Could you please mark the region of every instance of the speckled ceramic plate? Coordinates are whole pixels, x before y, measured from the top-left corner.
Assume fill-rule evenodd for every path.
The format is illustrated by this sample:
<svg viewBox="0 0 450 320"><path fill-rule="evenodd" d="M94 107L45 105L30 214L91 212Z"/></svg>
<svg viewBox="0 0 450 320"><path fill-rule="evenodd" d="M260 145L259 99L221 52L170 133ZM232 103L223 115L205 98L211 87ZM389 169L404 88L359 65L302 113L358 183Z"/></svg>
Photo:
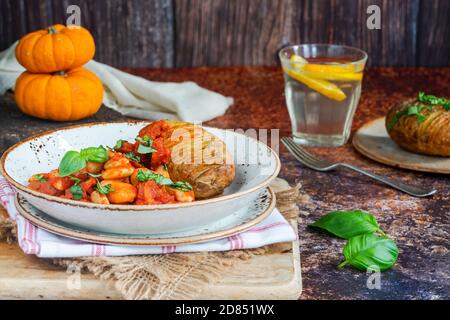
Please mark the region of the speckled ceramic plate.
<svg viewBox="0 0 450 320"><path fill-rule="evenodd" d="M222 195L207 199L202 199L187 203L144 205L106 205L79 201L48 195L28 188L28 179L34 174L49 171L58 167L62 157L69 150L77 150L91 146L111 146L121 138L132 142L140 130L150 122L142 121L127 121L108 123L92 123L68 127L46 132L24 140L8 149L0 159L0 171L7 181L14 186L21 195L35 207L61 221L91 230L108 233L147 234L179 232L210 224L222 219L253 202L260 191L267 187L272 180L277 176L281 166L277 154L264 143L241 133L229 130L205 127L204 129L223 140L234 161L236 173L233 183L225 189Z"/></svg>
<svg viewBox="0 0 450 320"><path fill-rule="evenodd" d="M241 232L250 228L268 217L275 207L276 200L274 192L269 188L264 188L248 207L243 208L224 218L213 223L198 228L180 232L175 232L163 234L153 234L137 235L110 233L94 231L84 228L72 225L57 219L39 210L32 205L19 194L16 197L16 206L21 215L37 226L50 232L74 239L103 244L126 245L134 246L139 245L143 246L156 245L176 245L203 242L223 238L227 236Z"/></svg>
<svg viewBox="0 0 450 320"><path fill-rule="evenodd" d="M446 174L450 174L450 158L436 157L417 154L405 150L399 147L389 136L385 126L385 118L384 117L372 121L366 124L359 129L354 136L353 141L354 147L362 154L376 161L392 166L419 171Z"/></svg>

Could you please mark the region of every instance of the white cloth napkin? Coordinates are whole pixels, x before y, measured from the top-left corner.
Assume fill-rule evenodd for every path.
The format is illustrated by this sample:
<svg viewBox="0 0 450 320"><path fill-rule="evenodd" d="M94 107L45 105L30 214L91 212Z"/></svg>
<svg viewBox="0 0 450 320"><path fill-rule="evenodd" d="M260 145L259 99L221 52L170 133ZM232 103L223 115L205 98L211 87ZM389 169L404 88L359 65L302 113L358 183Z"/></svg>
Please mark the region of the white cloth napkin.
<svg viewBox="0 0 450 320"><path fill-rule="evenodd" d="M227 97L199 86L195 83L190 81L179 83L150 81L143 78L126 73L107 65L91 60L85 66L99 77L104 85L105 91L103 103L107 106L125 115L138 118L154 120L165 119L178 119L190 122L200 122L209 120L224 114L229 106L233 104L233 98ZM14 89L16 79L25 69L16 61L15 54L16 41L11 47L0 53L0 96L10 89Z"/></svg>
<svg viewBox="0 0 450 320"><path fill-rule="evenodd" d="M221 239L201 243L171 246L121 246L97 244L80 241L53 234L35 226L19 214L14 203L15 192L4 178L0 175L0 199L12 220L16 222L17 226L18 242L22 250L27 254L33 254L39 257L47 258L66 257L99 256L117 256L151 254L166 254L178 252L224 251L255 248L274 243L293 241L297 239L297 235L291 226L276 208L270 216L249 230Z"/></svg>

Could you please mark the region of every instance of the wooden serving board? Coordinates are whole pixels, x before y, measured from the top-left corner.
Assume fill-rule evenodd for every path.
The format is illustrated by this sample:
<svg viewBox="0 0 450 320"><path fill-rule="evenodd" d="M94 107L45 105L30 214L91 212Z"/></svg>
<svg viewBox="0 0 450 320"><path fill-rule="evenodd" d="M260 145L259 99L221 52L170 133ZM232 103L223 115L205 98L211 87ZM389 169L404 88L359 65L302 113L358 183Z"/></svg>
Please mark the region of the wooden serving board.
<svg viewBox="0 0 450 320"><path fill-rule="evenodd" d="M0 299L121 299L120 293L115 290L112 284L98 279L91 274L83 273L80 280L80 289L69 289L71 281L71 274L43 259L30 255L25 255L16 244L10 245L4 242L0 242ZM241 262L221 281L207 287L197 299L296 299L300 296L302 289L299 246L298 240L291 243L279 244L288 251L283 253L263 255ZM297 229L295 223L293 228Z"/></svg>

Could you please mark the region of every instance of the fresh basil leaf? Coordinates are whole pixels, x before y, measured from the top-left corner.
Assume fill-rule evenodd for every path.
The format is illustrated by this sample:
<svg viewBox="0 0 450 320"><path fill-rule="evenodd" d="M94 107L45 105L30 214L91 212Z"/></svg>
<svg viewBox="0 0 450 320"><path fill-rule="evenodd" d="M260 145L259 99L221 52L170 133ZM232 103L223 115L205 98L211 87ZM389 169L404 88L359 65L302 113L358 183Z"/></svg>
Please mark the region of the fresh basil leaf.
<svg viewBox="0 0 450 320"><path fill-rule="evenodd" d="M419 123L423 123L427 118L426 116L421 114L417 114L416 117L417 115L417 122Z"/></svg>
<svg viewBox="0 0 450 320"><path fill-rule="evenodd" d="M170 187L186 192L192 191L193 189L192 185L186 181L182 181L184 182L175 182L170 185Z"/></svg>
<svg viewBox="0 0 450 320"><path fill-rule="evenodd" d="M112 148L115 150L120 150L118 149L122 148L124 140L119 139L116 143L114 147Z"/></svg>
<svg viewBox="0 0 450 320"><path fill-rule="evenodd" d="M83 195L83 190L80 186L76 184L77 185L73 185L69 190L71 192L73 199L78 200L82 199Z"/></svg>
<svg viewBox="0 0 450 320"><path fill-rule="evenodd" d="M69 176L70 179L75 182L75 185L78 185L81 181L81 179L71 176Z"/></svg>
<svg viewBox="0 0 450 320"><path fill-rule="evenodd" d="M87 161L93 162L100 163L106 162L108 159L107 150L102 146L98 146L100 147L90 147L83 149L80 150L80 156Z"/></svg>
<svg viewBox="0 0 450 320"><path fill-rule="evenodd" d="M346 260L338 266L338 270L347 264L349 264L360 270L368 270L368 269L384 271L390 269L396 261L399 253L398 249L394 241L385 237L381 237L371 234L364 234L349 239L343 250L343 254Z"/></svg>
<svg viewBox="0 0 450 320"><path fill-rule="evenodd" d="M86 161L78 152L74 151L67 151L60 163L59 168L59 175L62 177L68 176L86 167Z"/></svg>
<svg viewBox="0 0 450 320"><path fill-rule="evenodd" d="M153 140L147 135L146 134L143 138L139 137L137 137L134 139L144 145L149 146L151 146L153 144Z"/></svg>
<svg viewBox="0 0 450 320"><path fill-rule="evenodd" d="M162 185L171 185L173 184L172 180L163 176L164 175L157 174L157 177L154 179L157 184Z"/></svg>
<svg viewBox="0 0 450 320"><path fill-rule="evenodd" d="M111 184L103 185L97 180L96 190L100 193L106 195L113 191L114 191Z"/></svg>
<svg viewBox="0 0 450 320"><path fill-rule="evenodd" d="M323 216L317 221L310 225L310 227L323 229L341 238L348 239L358 235L369 233L379 232L380 234L385 235L380 229L375 217L369 213L359 210L353 210L351 211L337 211L331 212Z"/></svg>
<svg viewBox="0 0 450 320"><path fill-rule="evenodd" d="M124 156L131 160L132 160L139 163L141 162L141 160L140 156L136 155L132 152L127 152L129 153L125 153Z"/></svg>
<svg viewBox="0 0 450 320"><path fill-rule="evenodd" d="M141 170L139 169L137 174L136 176L137 180L141 182L145 182L149 180L150 178L146 172L148 171Z"/></svg>
<svg viewBox="0 0 450 320"><path fill-rule="evenodd" d="M43 175L37 174L38 175L34 175L35 180L37 180L37 181L42 183L47 181L45 177Z"/></svg>
<svg viewBox="0 0 450 320"><path fill-rule="evenodd" d="M169 185L173 184L172 180L163 176L164 175L157 174L150 171L138 170L137 176L137 180L141 182L145 182L151 180L155 181L157 184L162 185Z"/></svg>
<svg viewBox="0 0 450 320"><path fill-rule="evenodd" d="M102 174L95 174L87 172L88 175L94 178L98 178L102 176Z"/></svg>
<svg viewBox="0 0 450 320"><path fill-rule="evenodd" d="M137 151L138 153L143 154L147 154L152 153L157 151L157 150L151 147L146 146L142 144L139 144Z"/></svg>

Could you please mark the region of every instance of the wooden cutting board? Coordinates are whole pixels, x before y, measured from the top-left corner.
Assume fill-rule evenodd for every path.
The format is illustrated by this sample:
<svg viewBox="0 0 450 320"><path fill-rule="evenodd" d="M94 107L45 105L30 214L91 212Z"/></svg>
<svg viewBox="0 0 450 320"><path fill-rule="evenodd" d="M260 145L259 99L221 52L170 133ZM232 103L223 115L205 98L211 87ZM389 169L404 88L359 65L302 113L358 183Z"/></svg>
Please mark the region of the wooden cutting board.
<svg viewBox="0 0 450 320"><path fill-rule="evenodd" d="M92 274L81 274L80 289L73 288L71 274L43 259L39 259L34 256L24 254L16 244L10 245L0 241L0 299L121 299L120 293L115 290L112 284L95 278ZM220 282L211 285L196 299L296 299L300 296L302 289L299 246L298 240L291 243L278 244L287 250L283 253L263 255L241 262ZM292 223L296 231L296 223ZM68 291L68 286L72 288Z"/></svg>

